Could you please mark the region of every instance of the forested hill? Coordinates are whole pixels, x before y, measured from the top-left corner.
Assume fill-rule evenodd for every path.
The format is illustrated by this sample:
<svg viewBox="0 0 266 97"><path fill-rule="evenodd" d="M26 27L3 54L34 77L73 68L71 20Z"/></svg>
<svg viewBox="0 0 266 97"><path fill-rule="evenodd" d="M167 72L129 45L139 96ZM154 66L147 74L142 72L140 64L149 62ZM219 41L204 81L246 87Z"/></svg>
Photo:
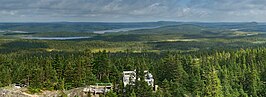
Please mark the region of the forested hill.
<svg viewBox="0 0 266 97"><path fill-rule="evenodd" d="M195 22L184 22L164 21L159 21L157 22L108 22L58 22L49 22L37 23L39 22L33 23L0 23L0 31L3 30L19 31L32 32L30 33L37 32L90 32L102 30L118 29L123 28L129 28L150 27L166 26L179 25L184 25L182 24L189 25L195 25L204 27L208 28L229 29L237 29L243 31L253 31L266 32L265 27L266 26L264 23L250 22L239 22L241 23L235 22L215 22L211 23L205 22L207 23Z"/></svg>
<svg viewBox="0 0 266 97"><path fill-rule="evenodd" d="M93 84L97 82L110 82L119 86L109 93L121 97L124 95L126 97L132 96L143 97L177 97L188 96L229 97L245 97L249 96L256 97L265 97L266 81L265 77L266 69L266 48L258 48L256 49L241 49L237 51L205 53L199 52L187 55L178 52L158 53L129 53L131 52L119 53L99 52L93 53L89 51L79 52L36 52L20 54L19 53L5 54L0 55L1 64L0 65L0 86L2 87L14 83L20 83L29 85L30 92L39 92L42 90L66 90L87 85ZM122 71L127 70L135 70L139 71L146 70L150 70L159 86L159 90L156 92L152 92L151 88L142 80L136 82L136 85L132 86L130 85L126 87L126 93L123 92L122 77ZM136 75L140 77L143 75Z"/></svg>
<svg viewBox="0 0 266 97"><path fill-rule="evenodd" d="M119 29L122 28L128 28L147 27L155 27L159 26L176 25L181 23L179 22L161 21L157 21L159 22L138 22L134 23L130 22L120 23L119 22L115 23L95 22L60 22L34 23L0 23L0 30L8 30L17 31L36 32L91 32L101 30Z"/></svg>

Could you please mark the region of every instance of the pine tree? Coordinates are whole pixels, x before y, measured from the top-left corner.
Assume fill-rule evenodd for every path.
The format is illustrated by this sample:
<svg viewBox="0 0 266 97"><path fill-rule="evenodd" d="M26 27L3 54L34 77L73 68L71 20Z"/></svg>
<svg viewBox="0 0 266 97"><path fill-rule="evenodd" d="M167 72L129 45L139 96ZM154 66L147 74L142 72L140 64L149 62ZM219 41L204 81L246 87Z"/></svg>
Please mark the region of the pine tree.
<svg viewBox="0 0 266 97"><path fill-rule="evenodd" d="M258 93L259 85L258 87L260 80L261 79L259 79L257 71L253 63L252 63L248 72L246 76L246 84L244 85L245 87L244 89L248 91L248 94L254 96L252 97L256 97L258 96L257 91Z"/></svg>
<svg viewBox="0 0 266 97"><path fill-rule="evenodd" d="M45 86L43 86L49 89L49 90L53 90L55 87L56 83L58 83L58 78L57 77L56 70L54 70L50 61L48 60L47 60L45 65L44 66L44 70L45 76L44 74L45 80L44 82Z"/></svg>
<svg viewBox="0 0 266 97"><path fill-rule="evenodd" d="M162 82L161 89L162 87L163 96L166 97L172 97L171 91L171 87L169 81L167 81L166 79Z"/></svg>
<svg viewBox="0 0 266 97"><path fill-rule="evenodd" d="M110 60L108 56L108 53L104 50L103 52L99 52L95 59L94 59L93 63L93 67L94 73L101 82L110 82L109 75L110 74L111 66Z"/></svg>
<svg viewBox="0 0 266 97"><path fill-rule="evenodd" d="M118 97L116 93L112 91L108 92L105 96L106 97Z"/></svg>
<svg viewBox="0 0 266 97"><path fill-rule="evenodd" d="M152 97L164 97L163 92L159 87L155 93L154 92Z"/></svg>
<svg viewBox="0 0 266 97"><path fill-rule="evenodd" d="M134 91L134 90L131 92L129 97L137 97L135 92Z"/></svg>
<svg viewBox="0 0 266 97"><path fill-rule="evenodd" d="M214 68L215 67L211 65L210 62L207 62L206 66L207 70L205 71L203 72L205 72L204 76L205 80L205 87L204 91L205 91L204 95L206 96L215 97L219 97L223 96L221 83L217 73L218 71Z"/></svg>
<svg viewBox="0 0 266 97"><path fill-rule="evenodd" d="M8 67L4 66L3 67L0 63L0 78L1 76L0 81L0 87L6 86L12 83L12 77L11 79L12 75L11 77L11 71Z"/></svg>
<svg viewBox="0 0 266 97"><path fill-rule="evenodd" d="M152 95L152 87L148 85L148 84L145 80L145 72L144 74L145 66L147 64L143 64L143 63L139 61L137 65L136 63L137 68L136 71L136 78L137 80L135 82L135 86L134 90L136 90L137 96L140 97L151 97ZM139 79L141 80L138 80Z"/></svg>
<svg viewBox="0 0 266 97"><path fill-rule="evenodd" d="M75 73L73 72L74 68L72 64L74 64L72 62L68 62L68 64L66 64L64 72L64 80L65 78L64 83L65 89L67 89L67 90L71 88L72 87L74 83L73 84L74 76Z"/></svg>

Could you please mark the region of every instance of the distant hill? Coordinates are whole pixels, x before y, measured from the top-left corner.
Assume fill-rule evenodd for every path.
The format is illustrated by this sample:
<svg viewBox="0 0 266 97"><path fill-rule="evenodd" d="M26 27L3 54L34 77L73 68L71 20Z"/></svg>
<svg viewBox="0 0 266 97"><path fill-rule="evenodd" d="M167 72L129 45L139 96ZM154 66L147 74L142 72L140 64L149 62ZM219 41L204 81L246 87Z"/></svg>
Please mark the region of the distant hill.
<svg viewBox="0 0 266 97"><path fill-rule="evenodd" d="M24 31L32 33L45 32L88 32L90 33L94 31L107 30L125 28L149 27L168 26L164 28L160 28L161 30L166 29L177 29L175 30L185 29L187 30L190 29L186 27L192 27L193 30L196 26L201 27L207 28L224 29L236 29L240 31L251 31L262 32L266 32L266 24L254 22L219 22L215 23L201 22L185 22L165 21L159 21L157 22L119 22L115 23L95 22L60 22L40 23L0 23L0 31L6 30L17 31ZM187 26L182 28L181 26L174 28L174 27L179 25L185 25Z"/></svg>
<svg viewBox="0 0 266 97"><path fill-rule="evenodd" d="M142 22L124 23L113 23L95 22L63 22L45 23L0 23L0 30L9 30L18 31L37 32L91 32L101 30L106 30L124 28L128 28L143 27L147 27L164 26L180 24L179 22L172 22L164 21L160 21L158 22Z"/></svg>

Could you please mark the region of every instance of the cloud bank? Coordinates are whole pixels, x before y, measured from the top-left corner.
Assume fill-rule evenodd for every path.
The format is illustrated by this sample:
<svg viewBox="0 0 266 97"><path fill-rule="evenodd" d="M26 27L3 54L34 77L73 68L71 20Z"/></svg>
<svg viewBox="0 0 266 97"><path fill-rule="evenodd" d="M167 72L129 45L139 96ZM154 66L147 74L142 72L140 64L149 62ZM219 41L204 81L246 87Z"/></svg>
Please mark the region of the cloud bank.
<svg viewBox="0 0 266 97"><path fill-rule="evenodd" d="M185 21L250 21L261 21L265 22L266 18L264 18L266 15L266 0L0 0L0 22L32 22L36 21L40 22L63 21L105 21L109 22L134 21L157 21L162 20Z"/></svg>

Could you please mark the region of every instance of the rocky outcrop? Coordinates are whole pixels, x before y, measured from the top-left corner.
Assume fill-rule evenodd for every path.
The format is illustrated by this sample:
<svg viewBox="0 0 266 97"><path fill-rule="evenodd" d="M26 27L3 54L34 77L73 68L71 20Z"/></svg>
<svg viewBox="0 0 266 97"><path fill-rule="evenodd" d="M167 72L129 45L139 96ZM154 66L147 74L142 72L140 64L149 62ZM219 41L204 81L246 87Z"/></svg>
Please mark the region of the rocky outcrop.
<svg viewBox="0 0 266 97"><path fill-rule="evenodd" d="M62 95L66 95L68 97L73 97L77 96L82 97L86 97L86 95L82 93L83 88L77 88L66 91L42 91L42 93L34 94L30 94L26 92L24 92L28 90L25 88L19 88L9 87L7 88L0 88L0 97L61 97Z"/></svg>
<svg viewBox="0 0 266 97"><path fill-rule="evenodd" d="M22 92L9 90L7 89L0 89L0 97L34 97L32 96L26 95Z"/></svg>

